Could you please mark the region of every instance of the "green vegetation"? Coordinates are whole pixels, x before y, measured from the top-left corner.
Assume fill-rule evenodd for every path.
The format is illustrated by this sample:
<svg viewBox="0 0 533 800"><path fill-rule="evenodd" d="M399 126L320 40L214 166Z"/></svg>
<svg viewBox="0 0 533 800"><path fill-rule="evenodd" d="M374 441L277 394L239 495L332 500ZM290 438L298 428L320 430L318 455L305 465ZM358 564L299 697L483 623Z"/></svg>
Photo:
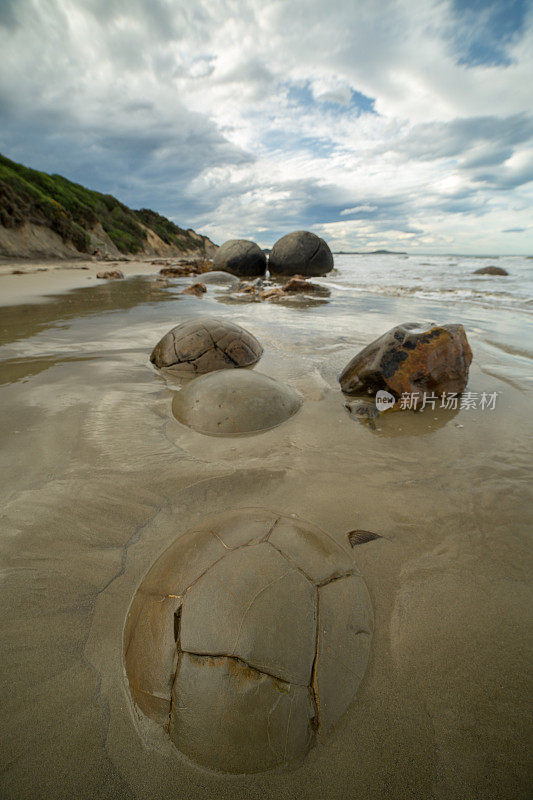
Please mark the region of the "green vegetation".
<svg viewBox="0 0 533 800"><path fill-rule="evenodd" d="M149 209L142 209L135 212L139 218L145 225L153 230L162 240L168 244L177 246L181 249L188 249L189 241L189 233L180 228L171 221L155 212Z"/></svg>
<svg viewBox="0 0 533 800"><path fill-rule="evenodd" d="M92 231L99 223L119 250L124 253L137 253L143 250L147 237L147 228L151 229L165 242L182 250L197 250L200 243L168 219L148 209L132 210L113 197L90 190L59 175L52 175L25 167L0 155L0 224L9 228L14 228L28 222L46 226L58 233L65 242L72 242L80 252L88 252L92 246L88 231Z"/></svg>

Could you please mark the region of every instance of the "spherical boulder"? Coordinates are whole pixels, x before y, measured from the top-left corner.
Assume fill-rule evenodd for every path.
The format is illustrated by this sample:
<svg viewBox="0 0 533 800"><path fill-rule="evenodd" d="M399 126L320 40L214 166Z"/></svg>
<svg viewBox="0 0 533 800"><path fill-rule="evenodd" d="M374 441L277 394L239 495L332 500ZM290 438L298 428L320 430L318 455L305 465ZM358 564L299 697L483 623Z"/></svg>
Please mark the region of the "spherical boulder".
<svg viewBox="0 0 533 800"><path fill-rule="evenodd" d="M236 276L230 273L222 271L216 271L212 270L204 273L201 275L201 279L204 284L231 288L235 288L239 283L239 278Z"/></svg>
<svg viewBox="0 0 533 800"><path fill-rule="evenodd" d="M129 608L124 635L124 659L131 697L138 710L165 730L176 748L189 759L214 772L256 773L301 762L312 747L342 715L354 697L366 669L374 620L368 592L349 552L318 527L299 518L256 508L219 513L179 536L148 571ZM141 726L146 736L150 727Z"/></svg>
<svg viewBox="0 0 533 800"><path fill-rule="evenodd" d="M214 372L196 379L174 395L172 406L173 414L177 420L199 432L210 435L227 435L257 432L267 430L280 424L292 416L301 406L302 398L296 390L265 375L247 370Z"/></svg>
<svg viewBox="0 0 533 800"><path fill-rule="evenodd" d="M225 242L217 251L214 258L213 265L213 270L225 271L241 277L253 277L265 275L266 267L266 256L256 243L247 240L233 239Z"/></svg>
<svg viewBox="0 0 533 800"><path fill-rule="evenodd" d="M293 275L297 274L304 277L325 275L332 270L334 265L333 256L329 247L323 239L308 231L295 231L284 236L276 242L269 255L269 269L272 274Z"/></svg>
<svg viewBox="0 0 533 800"><path fill-rule="evenodd" d="M257 339L250 333L238 325L216 317L201 317L180 324L169 331L156 345L149 359L157 368L166 368L178 373L200 374L218 370L252 366L260 359L263 349Z"/></svg>

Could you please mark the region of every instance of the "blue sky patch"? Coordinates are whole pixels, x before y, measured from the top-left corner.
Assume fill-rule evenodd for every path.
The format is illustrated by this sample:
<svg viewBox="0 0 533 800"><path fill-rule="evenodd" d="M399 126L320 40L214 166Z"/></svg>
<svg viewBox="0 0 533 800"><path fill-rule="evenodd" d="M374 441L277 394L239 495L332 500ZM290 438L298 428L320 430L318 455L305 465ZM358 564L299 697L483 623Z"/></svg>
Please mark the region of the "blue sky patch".
<svg viewBox="0 0 533 800"><path fill-rule="evenodd" d="M358 112L356 113L377 113L374 108L375 98L369 97L358 91L354 90L350 90L350 97L348 101L336 101L325 96L324 99L320 98L315 98L309 81L301 84L291 83L286 84L288 91L288 99L291 104L301 105L305 108L314 108L319 107L325 110L329 110L333 111L337 114Z"/></svg>
<svg viewBox="0 0 533 800"><path fill-rule="evenodd" d="M455 25L451 36L459 63L470 67L481 66L508 66L511 62L507 47L523 31L528 0L453 0L452 7Z"/></svg>

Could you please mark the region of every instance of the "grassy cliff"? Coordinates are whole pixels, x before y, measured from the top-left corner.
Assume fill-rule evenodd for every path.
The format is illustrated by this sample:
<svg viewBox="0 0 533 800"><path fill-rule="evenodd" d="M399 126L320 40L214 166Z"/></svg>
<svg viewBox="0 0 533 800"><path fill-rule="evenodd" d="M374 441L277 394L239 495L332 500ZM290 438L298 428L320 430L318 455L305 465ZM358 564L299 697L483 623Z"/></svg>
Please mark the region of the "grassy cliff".
<svg viewBox="0 0 533 800"><path fill-rule="evenodd" d="M102 194L70 181L56 173L52 175L25 167L0 155L0 226L15 232L28 223L35 226L44 226L59 236L63 242L74 247L80 254L92 252L98 235L94 231L104 231L118 251L127 254L153 252L153 243L159 241L177 252L210 251L214 246L207 237L200 236L191 230L182 229L166 218L149 209L132 210L111 195Z"/></svg>

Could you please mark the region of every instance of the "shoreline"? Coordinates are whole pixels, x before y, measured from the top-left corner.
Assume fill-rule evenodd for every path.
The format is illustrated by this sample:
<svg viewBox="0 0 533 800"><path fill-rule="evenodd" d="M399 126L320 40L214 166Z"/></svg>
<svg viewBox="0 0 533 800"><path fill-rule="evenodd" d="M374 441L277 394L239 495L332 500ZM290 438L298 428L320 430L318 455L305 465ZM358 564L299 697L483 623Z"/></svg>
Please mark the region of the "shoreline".
<svg viewBox="0 0 533 800"><path fill-rule="evenodd" d="M59 262L59 259L25 259L17 264L10 260L8 264L0 262L0 306L17 305L28 302L44 302L47 296L100 283L109 283L109 279L97 279L97 272L118 268L123 272L126 279L138 275L150 275L157 276L161 265L152 265L151 261L155 258L170 262L180 257L171 258L153 257L149 259L129 259L125 261L114 260L68 259ZM23 262L25 266L22 274L13 274L13 269L19 268Z"/></svg>

